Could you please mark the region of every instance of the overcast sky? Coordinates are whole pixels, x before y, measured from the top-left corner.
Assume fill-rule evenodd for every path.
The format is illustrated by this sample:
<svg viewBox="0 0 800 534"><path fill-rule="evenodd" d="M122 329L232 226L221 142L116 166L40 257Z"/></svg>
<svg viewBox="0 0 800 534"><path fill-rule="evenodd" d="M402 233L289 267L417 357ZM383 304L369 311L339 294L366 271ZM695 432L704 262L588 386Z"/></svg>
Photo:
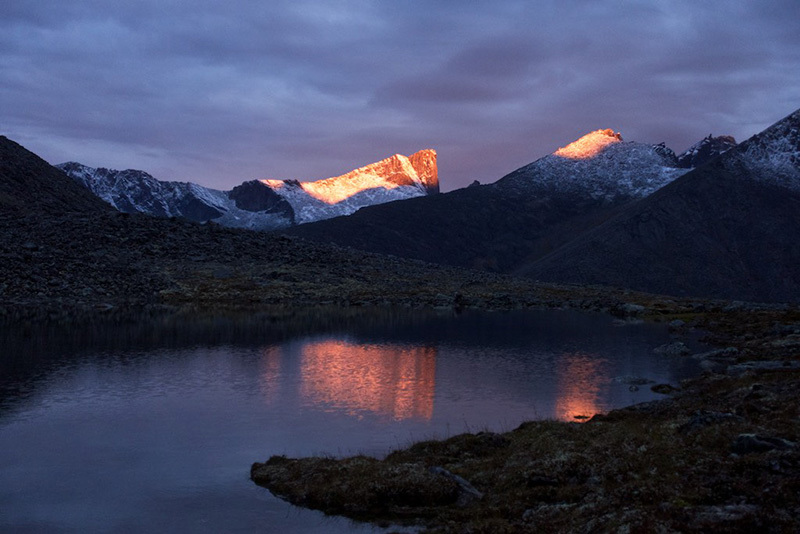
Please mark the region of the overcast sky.
<svg viewBox="0 0 800 534"><path fill-rule="evenodd" d="M315 179L336 175L397 153L410 154L422 148L436 148L443 190L461 187L476 179L486 184L596 128L621 130L624 140L663 142L679 152L709 133L733 135L741 141L800 107L800 1L501 1L368 1L52 0L3 0L0 16L0 132L54 163L72 160L94 166L143 169L163 180L193 181L222 190L254 178Z"/></svg>

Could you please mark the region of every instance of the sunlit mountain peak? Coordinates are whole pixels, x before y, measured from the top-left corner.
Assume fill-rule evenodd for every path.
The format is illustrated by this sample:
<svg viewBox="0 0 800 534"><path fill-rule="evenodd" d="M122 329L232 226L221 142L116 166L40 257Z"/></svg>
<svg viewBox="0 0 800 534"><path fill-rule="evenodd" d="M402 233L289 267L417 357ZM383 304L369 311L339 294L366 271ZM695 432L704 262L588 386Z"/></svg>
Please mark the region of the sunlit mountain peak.
<svg viewBox="0 0 800 534"><path fill-rule="evenodd" d="M373 189L391 190L401 187L415 187L427 193L435 193L439 190L435 150L427 149L418 152L409 157L397 154L375 163L359 168L340 176L309 182L303 182L276 180L261 180L262 183L272 188L280 193L280 189L288 185L300 188L312 197L327 204L337 204L361 192Z"/></svg>
<svg viewBox="0 0 800 534"><path fill-rule="evenodd" d="M601 152L610 145L623 141L620 133L616 133L611 129L598 129L583 136L577 140L555 151L554 155L570 159L585 159L593 157Z"/></svg>

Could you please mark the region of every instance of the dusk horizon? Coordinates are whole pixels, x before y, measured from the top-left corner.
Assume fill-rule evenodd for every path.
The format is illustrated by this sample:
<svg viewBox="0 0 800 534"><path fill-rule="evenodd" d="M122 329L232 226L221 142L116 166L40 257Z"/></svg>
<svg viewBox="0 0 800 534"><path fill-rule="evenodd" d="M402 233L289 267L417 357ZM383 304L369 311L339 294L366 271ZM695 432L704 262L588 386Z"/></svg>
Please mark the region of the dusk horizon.
<svg viewBox="0 0 800 534"><path fill-rule="evenodd" d="M637 2L607 8L580 2L462 6L443 2L432 7L413 3L403 10L394 5L354 2L335 8L316 2L249 5L235 12L210 3L182 5L69 2L52 5L12 1L3 19L0 52L3 132L54 164L73 160L94 167L145 170L160 180L189 181L217 189L229 189L247 179L315 180L335 176L390 156L431 148L438 151L442 191L463 187L475 180L490 182L599 128L614 128L627 141L661 143L679 153L709 134L746 139L798 108L800 9L795 2L735 2L723 13L710 6Z"/></svg>

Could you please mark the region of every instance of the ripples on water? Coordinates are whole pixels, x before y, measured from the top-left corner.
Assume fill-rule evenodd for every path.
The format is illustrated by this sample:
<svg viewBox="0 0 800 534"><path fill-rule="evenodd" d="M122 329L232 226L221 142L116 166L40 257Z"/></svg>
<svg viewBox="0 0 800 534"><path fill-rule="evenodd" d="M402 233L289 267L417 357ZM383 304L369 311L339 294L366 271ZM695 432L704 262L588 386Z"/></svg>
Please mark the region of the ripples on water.
<svg viewBox="0 0 800 534"><path fill-rule="evenodd" d="M658 398L646 386L635 392L611 379L625 374L674 383L694 371L689 360L655 356L651 349L670 340L665 327L657 325L614 326L609 317L568 312L526 312L451 316L375 310L363 316L351 313L304 315L288 320L268 316L168 319L155 323L70 329L3 328L0 332L3 358L0 362L0 486L0 530L56 530L63 531L112 530L333 532L374 529L289 506L248 481L249 465L273 454L308 455L382 454L420 439L441 438L467 431L509 431L525 420L547 417L576 422L617 406Z"/></svg>

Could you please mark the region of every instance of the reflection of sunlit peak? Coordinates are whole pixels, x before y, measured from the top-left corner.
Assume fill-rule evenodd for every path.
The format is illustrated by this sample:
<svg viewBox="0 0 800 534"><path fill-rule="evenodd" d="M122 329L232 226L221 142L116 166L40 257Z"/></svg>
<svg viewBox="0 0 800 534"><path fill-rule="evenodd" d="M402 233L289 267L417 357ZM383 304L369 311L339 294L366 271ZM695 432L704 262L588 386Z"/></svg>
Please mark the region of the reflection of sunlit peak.
<svg viewBox="0 0 800 534"><path fill-rule="evenodd" d="M576 353L564 353L559 360L557 371L558 383L558 396L556 400L556 416L560 421L583 422L602 411L599 404L600 390L600 384L608 380L607 372L604 360L588 355Z"/></svg>
<svg viewBox="0 0 800 534"><path fill-rule="evenodd" d="M432 417L435 385L436 349L432 347L362 344L338 340L326 340L306 343L302 349L301 378L301 392L304 397L319 405L326 405L353 415L359 415L365 411L389 416L397 420L413 418L428 420Z"/></svg>
<svg viewBox="0 0 800 534"><path fill-rule="evenodd" d="M586 159L595 156L601 152L609 145L621 142L622 138L620 133L616 133L610 129L600 129L589 133L564 147L560 148L553 155L571 159Z"/></svg>

